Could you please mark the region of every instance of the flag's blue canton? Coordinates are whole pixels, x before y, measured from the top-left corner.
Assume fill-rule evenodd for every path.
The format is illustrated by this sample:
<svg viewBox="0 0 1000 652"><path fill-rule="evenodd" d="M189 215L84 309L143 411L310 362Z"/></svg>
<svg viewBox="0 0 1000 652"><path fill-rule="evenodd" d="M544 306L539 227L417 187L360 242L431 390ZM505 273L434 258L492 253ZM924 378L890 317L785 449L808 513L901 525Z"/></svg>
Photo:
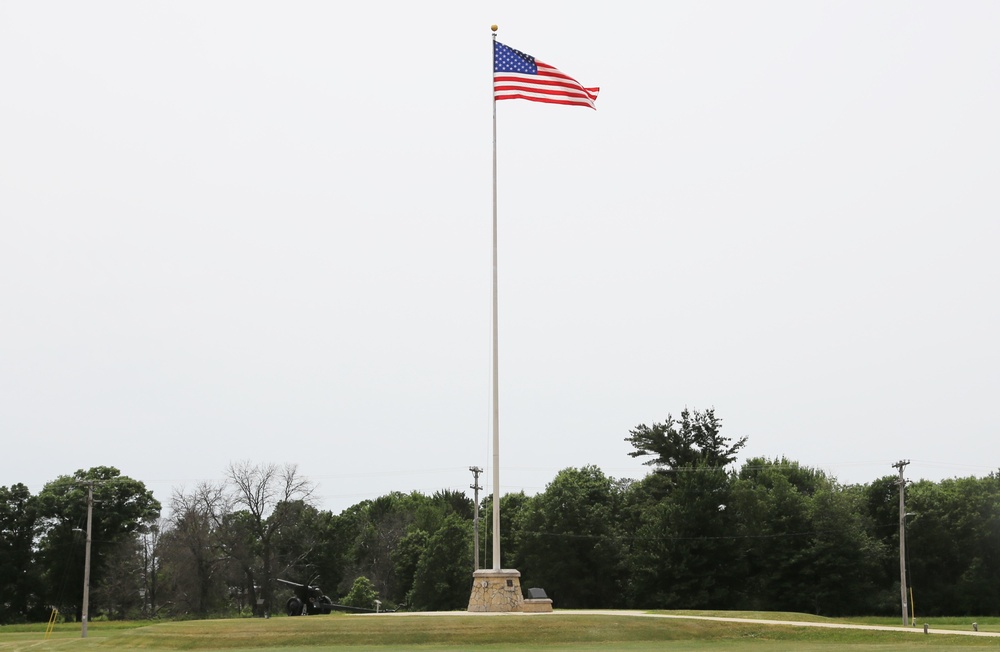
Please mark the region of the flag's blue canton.
<svg viewBox="0 0 1000 652"><path fill-rule="evenodd" d="M537 75L537 68L534 57L498 42L494 41L494 62L495 72L508 72Z"/></svg>

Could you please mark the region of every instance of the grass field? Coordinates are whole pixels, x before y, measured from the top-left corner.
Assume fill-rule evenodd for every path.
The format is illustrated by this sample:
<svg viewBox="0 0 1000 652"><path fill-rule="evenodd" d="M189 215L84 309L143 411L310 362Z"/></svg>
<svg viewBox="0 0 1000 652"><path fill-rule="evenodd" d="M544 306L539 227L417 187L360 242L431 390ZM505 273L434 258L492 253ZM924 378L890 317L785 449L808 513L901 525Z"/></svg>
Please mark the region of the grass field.
<svg viewBox="0 0 1000 652"><path fill-rule="evenodd" d="M1000 638L924 634L920 633L818 628L702 620L646 618L629 615L600 615L559 612L548 615L471 615L427 614L360 616L339 614L299 618L245 619L148 623L90 623L88 639L81 639L79 625L60 625L48 640L44 640L44 626L0 627L0 650L145 650L149 651L194 650L206 652L242 650L295 652L338 649L356 652L398 650L428 652L466 650L488 651L533 650L559 651L574 650L705 650L852 651L953 650L957 648L1000 648ZM826 622L847 622L796 614L708 612L662 612L672 615L761 618L771 620ZM997 619L980 619L980 631L1000 630ZM969 630L971 626L929 620L933 628L948 626Z"/></svg>

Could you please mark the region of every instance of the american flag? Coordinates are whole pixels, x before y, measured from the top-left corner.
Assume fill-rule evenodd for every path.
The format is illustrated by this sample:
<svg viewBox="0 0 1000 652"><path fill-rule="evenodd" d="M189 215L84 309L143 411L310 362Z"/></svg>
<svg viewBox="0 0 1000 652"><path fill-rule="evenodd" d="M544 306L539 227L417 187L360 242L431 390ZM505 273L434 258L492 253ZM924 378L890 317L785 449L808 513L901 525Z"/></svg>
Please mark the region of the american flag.
<svg viewBox="0 0 1000 652"><path fill-rule="evenodd" d="M496 100L518 99L557 104L587 106L596 109L595 102L599 91L598 87L588 88L555 68L539 61L532 56L495 41L494 46L494 96Z"/></svg>

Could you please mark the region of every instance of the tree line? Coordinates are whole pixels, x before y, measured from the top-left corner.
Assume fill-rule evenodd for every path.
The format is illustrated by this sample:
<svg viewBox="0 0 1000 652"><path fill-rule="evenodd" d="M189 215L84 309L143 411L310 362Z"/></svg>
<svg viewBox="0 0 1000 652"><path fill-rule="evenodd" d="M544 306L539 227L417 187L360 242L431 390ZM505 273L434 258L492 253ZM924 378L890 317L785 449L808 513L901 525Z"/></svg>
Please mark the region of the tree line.
<svg viewBox="0 0 1000 652"><path fill-rule="evenodd" d="M315 508L312 483L290 465L230 463L223 481L173 491L168 518L161 518L161 505L140 481L123 476L114 467L96 467L57 478L33 496L23 484L0 486L0 624L47 620L53 607L67 619L80 618L88 490L93 490L90 618L192 618L283 614L292 590L278 579L319 586L339 604L372 608L376 599L387 609L438 610L465 609L471 591L474 502L462 492L444 490L431 494L395 492L359 503L337 514ZM727 439L713 410L683 411L679 418L633 428L626 439L652 469L641 481L614 479L595 466L563 469L539 494L510 493L501 497L501 545L503 567L520 569L523 587L543 587L558 608L631 608L795 611L828 616L899 613L899 478L890 474L866 484L842 485L819 470L782 458L753 458L734 464L747 439ZM906 485L906 571L919 615L1000 615L1000 474L914 483ZM492 533L484 528L480 555L487 560ZM484 516L492 512L490 497L479 506Z"/></svg>

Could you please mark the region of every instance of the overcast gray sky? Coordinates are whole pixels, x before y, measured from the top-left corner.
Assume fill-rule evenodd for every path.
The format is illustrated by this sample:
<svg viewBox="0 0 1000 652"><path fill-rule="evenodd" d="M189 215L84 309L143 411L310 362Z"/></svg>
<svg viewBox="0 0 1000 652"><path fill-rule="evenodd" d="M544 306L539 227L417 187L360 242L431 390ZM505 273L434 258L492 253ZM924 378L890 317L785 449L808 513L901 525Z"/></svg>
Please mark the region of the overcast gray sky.
<svg viewBox="0 0 1000 652"><path fill-rule="evenodd" d="M987 474L1000 467L997 397L1000 393L1000 257L1000 2L560 2L47 2L0 0L0 486L23 482L36 492L50 479L96 465L114 465L168 502L171 490L221 478L230 461L293 463L318 484L321 506L335 511L394 490L468 489L470 464L490 468L491 22L500 24L499 39L601 89L596 110L512 101L498 104L500 251L501 490L538 492L564 467L595 464L614 477L641 477L647 469L628 456L628 429L690 409L714 407L729 437L749 436L746 455L785 456L854 484L894 473L891 463L907 457L911 479Z"/></svg>

